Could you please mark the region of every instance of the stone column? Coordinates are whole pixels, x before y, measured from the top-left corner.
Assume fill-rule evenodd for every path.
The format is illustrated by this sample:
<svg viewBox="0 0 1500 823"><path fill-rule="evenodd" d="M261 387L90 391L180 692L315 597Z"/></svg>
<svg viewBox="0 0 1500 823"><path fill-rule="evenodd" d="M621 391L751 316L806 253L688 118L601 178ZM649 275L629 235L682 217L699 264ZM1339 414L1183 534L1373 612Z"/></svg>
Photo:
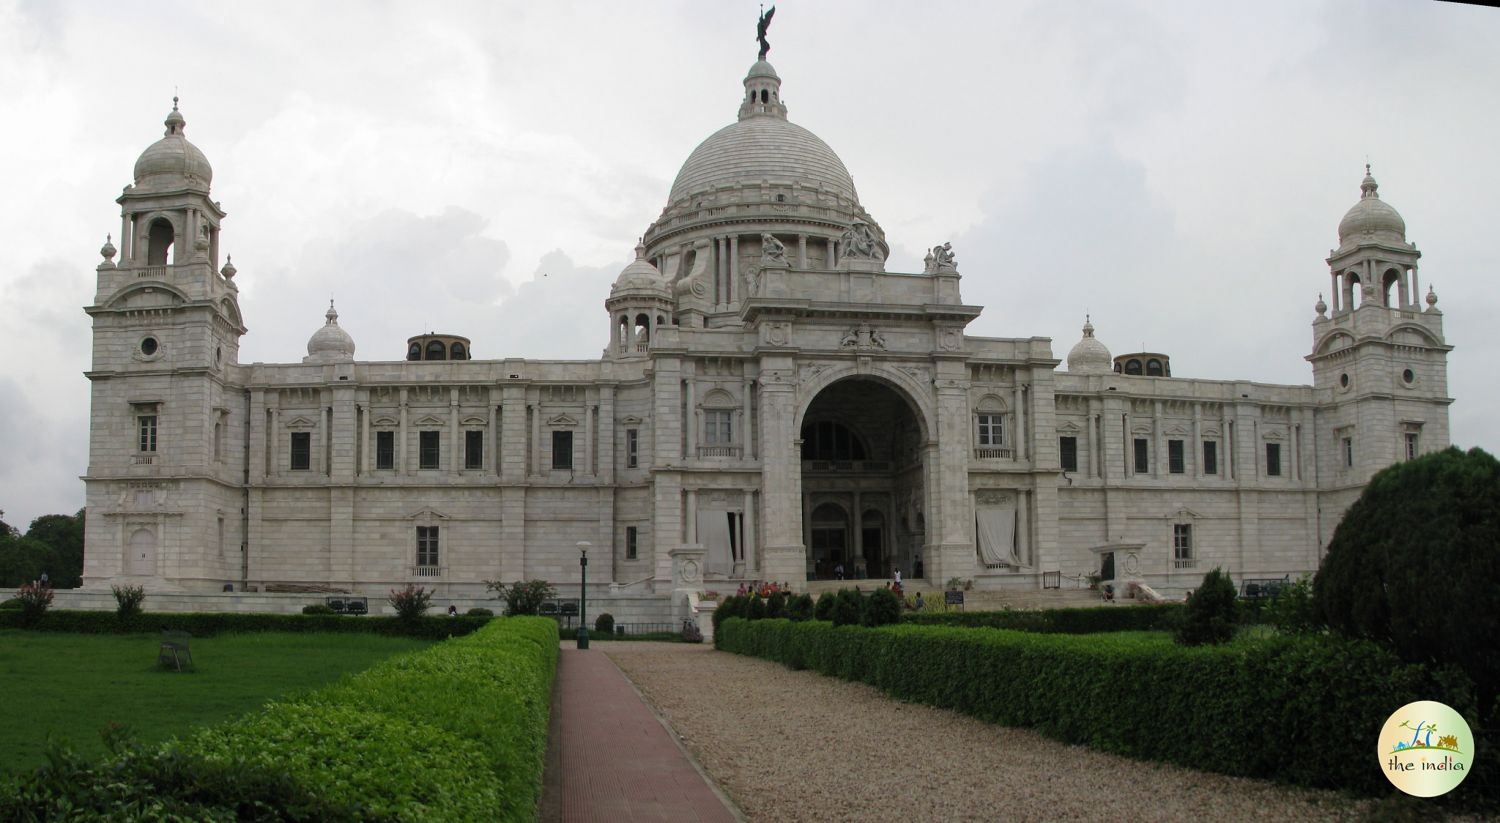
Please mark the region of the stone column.
<svg viewBox="0 0 1500 823"><path fill-rule="evenodd" d="M396 449L396 465L398 477L406 475L408 470L407 456L408 426L408 407L407 403L408 389L403 386L399 391L399 418Z"/></svg>
<svg viewBox="0 0 1500 823"><path fill-rule="evenodd" d="M685 509L683 513L685 526L684 539L687 544L698 544L696 489L688 489L685 493Z"/></svg>
<svg viewBox="0 0 1500 823"><path fill-rule="evenodd" d="M618 433L615 421L614 401L615 389L613 385L600 385L599 390L598 423L598 433L599 451L597 472L603 482L609 484L614 482L616 461L615 450Z"/></svg>
<svg viewBox="0 0 1500 823"><path fill-rule="evenodd" d="M967 521L972 521L971 495L968 489L971 417L968 401L968 387L965 363L959 360L944 360L937 363L938 373L935 379L937 420L929 430L936 429L937 436L929 451L931 462L925 491L927 500L928 560L936 573L932 579L943 580L953 577L971 577L975 571L976 561Z"/></svg>
<svg viewBox="0 0 1500 823"><path fill-rule="evenodd" d="M542 431L541 420L542 412L540 402L531 404L531 435L533 458L532 473L536 475L543 475L547 458L543 456ZM538 390L538 402L540 397L540 390Z"/></svg>
<svg viewBox="0 0 1500 823"><path fill-rule="evenodd" d="M756 534L757 506L757 492L750 490L745 493L744 529L743 568L747 571L759 567Z"/></svg>
<svg viewBox="0 0 1500 823"><path fill-rule="evenodd" d="M501 429L497 446L498 468L502 482L509 484L522 483L530 470L526 459L528 436L526 424L526 386L507 384L501 388L501 405L498 413Z"/></svg>
<svg viewBox="0 0 1500 823"><path fill-rule="evenodd" d="M732 235L729 240L730 246L729 264L730 268L729 280L730 284L730 302L737 302L743 299L743 295L739 294L740 287L738 262L739 258L739 235Z"/></svg>
<svg viewBox="0 0 1500 823"><path fill-rule="evenodd" d="M367 394L365 406L362 411L360 427L361 447L361 463L359 471L360 476L368 476L371 470L371 410Z"/></svg>
<svg viewBox="0 0 1500 823"><path fill-rule="evenodd" d="M499 449L499 434L501 407L490 401L489 405L489 419L485 437L487 453L483 473L487 476L494 476L500 474L501 460ZM491 393L490 400L495 399Z"/></svg>
<svg viewBox="0 0 1500 823"><path fill-rule="evenodd" d="M802 501L801 465L794 426L797 409L794 362L789 355L767 355L762 358L760 386L763 511L764 559L760 569L767 580L804 581L806 574L806 551L802 531L804 516Z"/></svg>
<svg viewBox="0 0 1500 823"><path fill-rule="evenodd" d="M464 467L462 438L459 437L459 388L450 386L450 395L449 402L450 406L449 421L450 459L449 474L458 474Z"/></svg>
<svg viewBox="0 0 1500 823"><path fill-rule="evenodd" d="M798 234L798 250L799 268L804 269L808 268L807 242L808 238L806 234Z"/></svg>
<svg viewBox="0 0 1500 823"><path fill-rule="evenodd" d="M270 416L268 437L269 449L269 457L267 469L267 477L280 476L281 470L279 460L281 432L279 408L273 406L270 410Z"/></svg>
<svg viewBox="0 0 1500 823"><path fill-rule="evenodd" d="M747 375L742 381L742 426L741 431L742 453L741 457L748 460L754 458L754 433L751 428L753 381ZM746 368L747 374L749 368L747 364Z"/></svg>
<svg viewBox="0 0 1500 823"><path fill-rule="evenodd" d="M685 380L684 389L686 412L681 423L686 427L685 436L685 453L683 457L689 460L696 459L697 455L697 434L701 426L699 410L695 406L694 381L695 377L694 370L687 367L684 371Z"/></svg>

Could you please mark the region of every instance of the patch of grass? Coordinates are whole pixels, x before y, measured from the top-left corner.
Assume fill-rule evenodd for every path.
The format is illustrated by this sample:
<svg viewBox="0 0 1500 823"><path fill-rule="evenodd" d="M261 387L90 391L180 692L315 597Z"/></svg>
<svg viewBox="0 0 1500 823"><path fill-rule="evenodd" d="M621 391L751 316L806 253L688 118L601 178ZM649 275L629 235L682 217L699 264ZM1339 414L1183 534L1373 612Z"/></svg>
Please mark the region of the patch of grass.
<svg viewBox="0 0 1500 823"><path fill-rule="evenodd" d="M427 647L430 643L404 638L356 634L229 634L190 641L195 668L178 674L156 665L159 634L103 636L0 630L0 683L4 683L5 710L0 712L0 776L41 765L48 738L63 742L88 759L105 754L99 731L111 724L124 724L140 742L156 742L187 732L191 727L225 721L259 707L269 698L326 684L347 673L357 672L393 655Z"/></svg>

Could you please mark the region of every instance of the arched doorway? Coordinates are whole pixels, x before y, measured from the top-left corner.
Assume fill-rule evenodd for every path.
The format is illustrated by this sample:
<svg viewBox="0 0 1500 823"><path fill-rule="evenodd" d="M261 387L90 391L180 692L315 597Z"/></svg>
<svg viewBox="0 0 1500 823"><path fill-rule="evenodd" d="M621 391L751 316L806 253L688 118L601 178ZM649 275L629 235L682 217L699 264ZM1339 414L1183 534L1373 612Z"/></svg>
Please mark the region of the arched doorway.
<svg viewBox="0 0 1500 823"><path fill-rule="evenodd" d="M140 528L132 533L129 540L125 565L125 575L153 575L156 571L156 552L157 542L155 534L148 529Z"/></svg>
<svg viewBox="0 0 1500 823"><path fill-rule="evenodd" d="M815 396L804 413L800 430L803 528L808 579L833 579L841 562L845 579L890 578L898 568L910 576L925 543L925 429L911 402L902 392L882 380L869 377L849 377L830 384Z"/></svg>

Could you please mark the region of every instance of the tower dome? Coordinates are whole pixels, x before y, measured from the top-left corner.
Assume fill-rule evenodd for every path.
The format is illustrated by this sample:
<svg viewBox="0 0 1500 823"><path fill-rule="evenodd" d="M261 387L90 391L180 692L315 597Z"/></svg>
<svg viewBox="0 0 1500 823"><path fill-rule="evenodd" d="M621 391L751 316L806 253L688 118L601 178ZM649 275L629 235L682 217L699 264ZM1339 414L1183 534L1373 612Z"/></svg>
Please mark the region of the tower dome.
<svg viewBox="0 0 1500 823"><path fill-rule="evenodd" d="M1089 318L1086 314L1086 321L1082 329L1083 337L1070 351L1067 356L1068 372L1073 373L1109 373L1112 369L1112 357L1107 347L1094 337L1094 329Z"/></svg>
<svg viewBox="0 0 1500 823"><path fill-rule="evenodd" d="M1378 184L1370 172L1370 166L1366 164L1366 174L1361 185L1361 198L1345 215L1340 222L1338 233L1341 248L1362 242L1382 241L1406 244L1404 220L1394 208L1379 198Z"/></svg>
<svg viewBox="0 0 1500 823"><path fill-rule="evenodd" d="M330 306L326 314L326 323L313 334L307 344L308 357L304 358L304 363L324 363L352 361L355 350L355 344L351 336L337 324L338 314L331 299Z"/></svg>
<svg viewBox="0 0 1500 823"><path fill-rule="evenodd" d="M624 268L612 286L611 296L621 295L627 292L645 292L655 295L670 296L670 289L667 282L654 265L646 260L644 243L639 243L635 250L637 258Z"/></svg>
<svg viewBox="0 0 1500 823"><path fill-rule="evenodd" d="M134 166L135 186L161 189L192 188L207 191L212 181L212 169L204 153L185 138L184 133L186 121L178 109L178 98L174 97L172 110L164 121L166 128L163 138L149 146L140 156Z"/></svg>

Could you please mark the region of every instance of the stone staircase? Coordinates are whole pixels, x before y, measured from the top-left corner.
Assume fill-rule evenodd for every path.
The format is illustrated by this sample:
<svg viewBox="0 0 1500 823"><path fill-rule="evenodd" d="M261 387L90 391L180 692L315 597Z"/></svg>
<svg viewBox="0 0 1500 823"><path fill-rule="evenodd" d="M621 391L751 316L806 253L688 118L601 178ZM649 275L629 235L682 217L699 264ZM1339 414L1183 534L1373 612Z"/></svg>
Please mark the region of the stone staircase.
<svg viewBox="0 0 1500 823"><path fill-rule="evenodd" d="M1066 587L1058 589L977 589L966 591L964 609L968 611L989 611L1007 609L1041 609L1095 607L1111 607L1121 605L1130 605L1133 601L1104 602L1097 591L1081 588ZM863 593L890 585L891 579L862 579L841 581L829 580L807 581L804 589L816 599L824 591L836 592L841 589L858 587ZM920 591L928 602L942 602L942 586L936 581L903 579L903 592L910 597Z"/></svg>

